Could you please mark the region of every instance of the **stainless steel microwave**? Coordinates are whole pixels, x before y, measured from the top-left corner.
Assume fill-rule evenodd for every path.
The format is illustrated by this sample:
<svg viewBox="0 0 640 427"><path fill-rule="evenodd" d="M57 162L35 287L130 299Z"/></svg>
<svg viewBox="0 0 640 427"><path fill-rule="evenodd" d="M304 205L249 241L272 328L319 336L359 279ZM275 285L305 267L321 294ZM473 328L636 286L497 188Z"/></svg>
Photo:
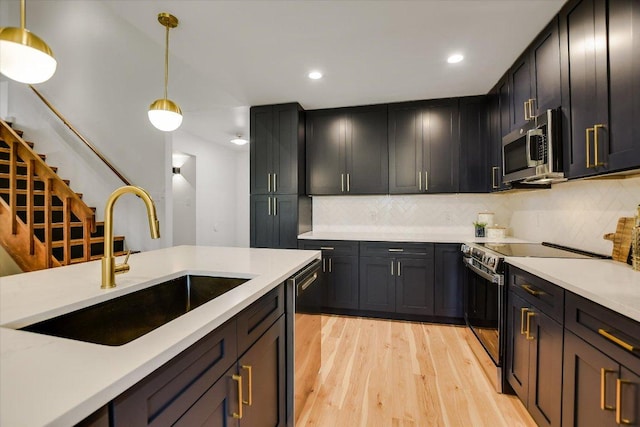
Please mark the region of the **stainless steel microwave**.
<svg viewBox="0 0 640 427"><path fill-rule="evenodd" d="M504 136L502 140L503 182L510 183L546 183L564 181L560 124L560 115L558 110L549 109L526 125Z"/></svg>

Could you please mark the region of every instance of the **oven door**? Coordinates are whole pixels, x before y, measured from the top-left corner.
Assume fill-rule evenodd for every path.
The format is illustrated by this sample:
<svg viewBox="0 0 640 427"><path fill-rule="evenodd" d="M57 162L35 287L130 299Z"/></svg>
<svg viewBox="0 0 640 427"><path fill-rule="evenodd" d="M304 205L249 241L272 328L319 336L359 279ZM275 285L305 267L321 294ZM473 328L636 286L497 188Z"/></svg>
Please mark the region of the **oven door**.
<svg viewBox="0 0 640 427"><path fill-rule="evenodd" d="M474 333L497 367L501 367L503 363L504 351L504 314L505 292L504 280L502 275L488 273L475 266L472 258L465 258L466 273L464 298L465 316L466 323Z"/></svg>

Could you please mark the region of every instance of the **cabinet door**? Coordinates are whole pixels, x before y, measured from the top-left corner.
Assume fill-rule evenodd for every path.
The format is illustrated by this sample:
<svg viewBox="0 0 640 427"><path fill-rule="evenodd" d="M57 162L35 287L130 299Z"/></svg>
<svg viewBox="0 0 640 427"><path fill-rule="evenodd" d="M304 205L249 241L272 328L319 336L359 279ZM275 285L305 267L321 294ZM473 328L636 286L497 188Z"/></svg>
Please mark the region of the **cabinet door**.
<svg viewBox="0 0 640 427"><path fill-rule="evenodd" d="M556 16L551 22L540 34L533 43L530 51L531 55L531 79L532 97L535 101L533 114L537 115L541 114L548 109L554 109L560 107L561 103L561 83L560 60L560 47L558 27L558 20Z"/></svg>
<svg viewBox="0 0 640 427"><path fill-rule="evenodd" d="M567 427L616 426L615 417L615 409L616 401L615 390L619 367L617 363L569 331L565 331L564 342L563 400L563 420L562 425Z"/></svg>
<svg viewBox="0 0 640 427"><path fill-rule="evenodd" d="M396 312L401 313L431 316L434 314L434 264L433 251L430 251L427 257L413 258L402 257L397 259L396 280Z"/></svg>
<svg viewBox="0 0 640 427"><path fill-rule="evenodd" d="M619 411L622 424L633 426L640 426L640 375L624 367L621 367L620 383L620 406Z"/></svg>
<svg viewBox="0 0 640 427"><path fill-rule="evenodd" d="M272 142L274 135L273 122L273 110L272 106L251 107L250 119L250 194L268 194L270 187L270 175L273 161L272 156Z"/></svg>
<svg viewBox="0 0 640 427"><path fill-rule="evenodd" d="M435 268L434 315L439 316L457 318L463 318L463 284L464 269L462 261L462 255L459 244L435 244Z"/></svg>
<svg viewBox="0 0 640 427"><path fill-rule="evenodd" d="M285 317L281 316L278 321L269 328L265 334L238 360L238 371L242 377L243 387L243 416L240 420L240 425L250 427L281 427L286 425L286 415L285 386L286 381L285 368Z"/></svg>
<svg viewBox="0 0 640 427"><path fill-rule="evenodd" d="M307 168L307 193L313 195L323 195L342 194L344 188L345 161L344 151L345 128L346 124L343 113L329 110L308 112L306 126Z"/></svg>
<svg viewBox="0 0 640 427"><path fill-rule="evenodd" d="M272 191L277 194L298 194L298 187L299 179L298 175L299 165L298 156L299 150L303 149L302 143L299 139L299 130L300 112L298 108L298 104L285 104L273 106L273 121L274 137L272 141L272 173L276 175L272 179Z"/></svg>
<svg viewBox="0 0 640 427"><path fill-rule="evenodd" d="M387 105L380 106L350 109L346 126L346 161L348 178L346 191L351 194L388 194L388 182L389 177L388 166L387 121Z"/></svg>
<svg viewBox="0 0 640 427"><path fill-rule="evenodd" d="M287 249L297 249L298 223L298 195L277 195L272 198L272 211L273 229L272 248Z"/></svg>
<svg viewBox="0 0 640 427"><path fill-rule="evenodd" d="M423 192L424 175L423 158L422 104L416 103L408 104L393 104L389 106L388 140L389 146L389 194L403 194Z"/></svg>
<svg viewBox="0 0 640 427"><path fill-rule="evenodd" d="M250 198L250 243L251 247L264 248L272 247L273 243L273 229L272 202L272 197L264 195L252 195Z"/></svg>
<svg viewBox="0 0 640 427"><path fill-rule="evenodd" d="M227 373L208 389L206 393L200 397L196 403L173 425L177 427L206 426L211 427L234 427L238 426L239 420L233 417L233 413L238 413L238 395L236 383L232 378L236 371L235 365Z"/></svg>
<svg viewBox="0 0 640 427"><path fill-rule="evenodd" d="M459 188L460 192L488 192L491 184L488 180L491 178L489 169L491 148L491 142L489 134L488 96L462 98L460 102L460 184Z"/></svg>
<svg viewBox="0 0 640 427"><path fill-rule="evenodd" d="M327 260L329 274L327 298L327 304L328 308L358 309L359 301L359 295L358 290L359 286L358 271L358 258L354 256L333 256Z"/></svg>
<svg viewBox="0 0 640 427"><path fill-rule="evenodd" d="M528 117L530 113L527 108L527 104L531 98L531 81L530 60L529 53L525 52L522 56L519 57L509 71L509 81L511 89L510 118L510 129L513 130L522 127L529 119Z"/></svg>
<svg viewBox="0 0 640 427"><path fill-rule="evenodd" d="M610 136L608 150L608 166L610 170L633 168L640 167L640 100L640 3L636 0L617 0L609 2L609 23L608 27L609 55Z"/></svg>
<svg viewBox="0 0 640 427"><path fill-rule="evenodd" d="M508 188L502 181L503 175L502 148L502 137L510 132L509 120L510 115L509 104L509 92L508 75L504 75L496 85L490 94L490 101L491 126L490 130L491 150L491 168L490 183L492 191L497 191Z"/></svg>
<svg viewBox="0 0 640 427"><path fill-rule="evenodd" d="M563 326L536 308L532 308L528 313L533 313L529 326L530 350L529 369L529 399L527 407L531 415L539 426L560 427L561 423L562 395L562 378L563 370L562 366L563 352Z"/></svg>
<svg viewBox="0 0 640 427"><path fill-rule="evenodd" d="M507 354L507 380L523 403L527 404L528 400L529 376L529 342L526 335L526 319L529 306L520 298L510 291L507 318L507 346L506 350Z"/></svg>
<svg viewBox="0 0 640 427"><path fill-rule="evenodd" d="M569 104L569 125L570 134L565 142L567 146L564 153L569 157L564 161L569 167L568 174L571 178L597 174L605 171L604 166L596 165L605 161L605 149L608 145L608 103L606 25L606 0L581 0L570 3L560 15L561 19L563 49L567 49L567 59L563 64L563 69L567 71L567 80L563 84L563 99L567 99ZM588 144L589 150L585 149ZM596 148L596 137L598 142Z"/></svg>
<svg viewBox="0 0 640 427"><path fill-rule="evenodd" d="M450 193L458 191L459 153L460 146L459 142L458 99L448 99L429 102L429 106L423 118L423 139L425 148L424 171L424 189L430 193Z"/></svg>
<svg viewBox="0 0 640 427"><path fill-rule="evenodd" d="M395 312L396 302L396 286L395 282L396 266L396 260L386 257L361 257L359 261L360 265L360 287L359 291L360 295L360 302L359 309L366 310L381 311L391 313Z"/></svg>

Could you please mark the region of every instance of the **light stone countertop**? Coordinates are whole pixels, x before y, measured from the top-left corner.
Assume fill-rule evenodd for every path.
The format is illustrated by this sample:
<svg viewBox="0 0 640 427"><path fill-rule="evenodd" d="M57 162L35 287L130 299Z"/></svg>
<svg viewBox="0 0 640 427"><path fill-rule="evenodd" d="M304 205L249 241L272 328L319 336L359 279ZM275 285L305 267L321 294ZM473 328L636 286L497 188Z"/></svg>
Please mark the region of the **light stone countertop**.
<svg viewBox="0 0 640 427"><path fill-rule="evenodd" d="M640 322L640 272L635 271L627 264L611 260L591 259L569 259L518 257L505 257L507 263L549 281L570 291L639 322Z"/></svg>
<svg viewBox="0 0 640 427"><path fill-rule="evenodd" d="M129 273L116 276L117 287L109 290L100 289L101 265L99 261L0 278L0 426L64 426L73 425L104 405L248 306L320 255L317 251L180 246L131 255ZM247 278L251 280L188 313L125 345L114 347L71 340L11 329L17 328L157 284L185 274L192 274Z"/></svg>

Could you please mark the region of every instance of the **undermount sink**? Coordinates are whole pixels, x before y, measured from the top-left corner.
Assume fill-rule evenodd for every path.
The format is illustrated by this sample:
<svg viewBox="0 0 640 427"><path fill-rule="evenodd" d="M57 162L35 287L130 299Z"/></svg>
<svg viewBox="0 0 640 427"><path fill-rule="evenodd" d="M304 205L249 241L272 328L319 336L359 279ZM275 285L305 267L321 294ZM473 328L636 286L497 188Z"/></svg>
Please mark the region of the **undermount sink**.
<svg viewBox="0 0 640 427"><path fill-rule="evenodd" d="M238 286L250 279L185 275L148 288L21 328L21 330L111 346L123 345L175 319Z"/></svg>

